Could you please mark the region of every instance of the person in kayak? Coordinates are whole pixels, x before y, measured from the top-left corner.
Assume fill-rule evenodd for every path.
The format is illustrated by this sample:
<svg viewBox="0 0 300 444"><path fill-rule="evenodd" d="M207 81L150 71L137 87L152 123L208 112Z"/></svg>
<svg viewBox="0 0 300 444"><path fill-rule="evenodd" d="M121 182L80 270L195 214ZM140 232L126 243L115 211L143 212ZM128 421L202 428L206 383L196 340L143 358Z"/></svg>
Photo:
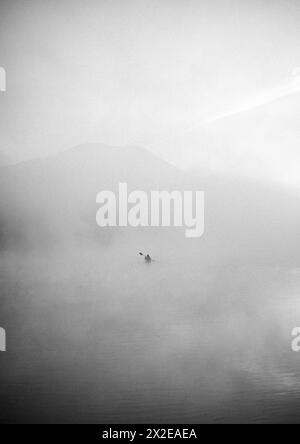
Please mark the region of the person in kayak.
<svg viewBox="0 0 300 444"><path fill-rule="evenodd" d="M145 261L148 263L151 263L152 261L152 260L149 254L148 253L145 257Z"/></svg>
<svg viewBox="0 0 300 444"><path fill-rule="evenodd" d="M146 263L151 263L152 261L152 259L149 254L145 255L143 253L139 253L140 255L144 257Z"/></svg>

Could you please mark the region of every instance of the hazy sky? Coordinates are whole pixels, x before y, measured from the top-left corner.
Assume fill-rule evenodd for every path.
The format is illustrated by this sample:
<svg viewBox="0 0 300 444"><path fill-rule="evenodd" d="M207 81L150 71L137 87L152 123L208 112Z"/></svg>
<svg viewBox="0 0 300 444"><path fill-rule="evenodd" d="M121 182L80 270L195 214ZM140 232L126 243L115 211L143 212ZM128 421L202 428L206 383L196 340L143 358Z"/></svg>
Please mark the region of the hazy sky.
<svg viewBox="0 0 300 444"><path fill-rule="evenodd" d="M300 44L300 0L42 0L2 0L0 6L0 66L4 66L7 72L7 92L0 95L0 152L11 160L40 156L84 142L102 142L110 144L139 144L151 147L163 155L172 153L172 139L217 116L246 109L273 99L278 95L299 90ZM176 163L177 154L175 145L172 157Z"/></svg>

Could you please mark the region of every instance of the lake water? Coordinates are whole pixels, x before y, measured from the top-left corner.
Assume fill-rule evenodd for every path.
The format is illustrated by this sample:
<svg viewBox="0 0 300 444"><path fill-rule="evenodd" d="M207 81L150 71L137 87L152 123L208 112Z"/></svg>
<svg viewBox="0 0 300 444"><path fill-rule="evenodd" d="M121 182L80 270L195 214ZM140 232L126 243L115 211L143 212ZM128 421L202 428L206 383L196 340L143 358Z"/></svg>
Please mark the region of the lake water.
<svg viewBox="0 0 300 444"><path fill-rule="evenodd" d="M90 252L60 255L33 254L26 256L7 254L1 257L1 290L0 325L6 329L8 351L0 355L0 377L1 422L159 423L300 422L300 354L291 351L291 330L300 324L300 269L246 266L220 263L218 267L190 262L176 256L147 265L138 258L121 257L112 253L101 256Z"/></svg>

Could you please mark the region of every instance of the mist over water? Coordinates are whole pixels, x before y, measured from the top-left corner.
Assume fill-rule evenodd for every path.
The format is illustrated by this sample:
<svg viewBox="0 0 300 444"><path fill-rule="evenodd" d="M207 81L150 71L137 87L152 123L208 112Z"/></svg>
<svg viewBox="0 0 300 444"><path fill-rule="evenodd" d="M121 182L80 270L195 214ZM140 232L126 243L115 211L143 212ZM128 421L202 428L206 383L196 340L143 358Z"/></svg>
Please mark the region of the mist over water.
<svg viewBox="0 0 300 444"><path fill-rule="evenodd" d="M97 154L96 177L91 173L94 149L87 151L85 164L78 150L46 162L48 174L55 189L62 190L55 200L44 191L51 188L42 174L43 163L24 165L3 175L2 199L7 209L6 218L1 218L4 235L0 257L1 308L0 323L7 330L7 352L1 355L1 379L0 396L5 408L0 411L0 422L94 422L98 423L221 422L297 422L300 410L300 378L299 355L291 351L291 331L299 322L300 267L297 258L299 208L294 203L294 195L276 188L250 184L240 178L235 181L219 178L190 177L196 188L206 190L206 231L204 237L197 240L187 240L180 229L99 229L96 225L94 199L98 190L114 188L103 173L108 157L102 147ZM154 183L181 183L176 171L147 156L148 176L138 173L150 189ZM127 151L128 164L122 166L125 175L144 163L137 159L149 154ZM26 213L20 211L18 182L24 191L22 197L27 206ZM139 252L149 253L157 261L147 265ZM83 164L86 181L75 181ZM62 180L68 165L68 186ZM27 190L35 193L31 203ZM38 190L30 184L40 182ZM14 179L15 188L7 186ZM85 196L91 196L87 206Z"/></svg>
<svg viewBox="0 0 300 444"><path fill-rule="evenodd" d="M232 422L271 423L300 423L300 353L292 352L292 331L300 325L300 149L300 13L299 0L150 0L30 0L24 1L0 0L0 333L6 330L7 352L0 352L0 423L228 423ZM109 191L117 193L121 182L131 191L205 191L205 235L187 240L184 227L100 228L96 221L98 192ZM148 265L139 253L150 254L154 261Z"/></svg>
<svg viewBox="0 0 300 444"><path fill-rule="evenodd" d="M171 259L147 265L134 258L129 259L119 250L104 255L92 249L83 253L74 251L63 254L54 251L51 257L25 256L16 258L7 256L1 259L1 268L2 305L1 318L5 321L9 339L7 356L2 357L1 396L9 407L1 412L1 420L19 421L98 422L164 422L291 421L299 411L298 395L300 390L298 356L290 351L290 333L297 320L299 301L300 272L284 269L227 266L209 267L202 263L191 265L192 257L185 253Z"/></svg>

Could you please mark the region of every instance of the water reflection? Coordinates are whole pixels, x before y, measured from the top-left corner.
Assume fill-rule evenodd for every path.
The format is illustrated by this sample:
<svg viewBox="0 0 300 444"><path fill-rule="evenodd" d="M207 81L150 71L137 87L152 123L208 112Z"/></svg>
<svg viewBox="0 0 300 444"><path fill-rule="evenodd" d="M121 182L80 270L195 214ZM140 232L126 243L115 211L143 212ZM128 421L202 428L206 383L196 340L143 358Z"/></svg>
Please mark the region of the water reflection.
<svg viewBox="0 0 300 444"><path fill-rule="evenodd" d="M0 395L7 409L0 412L0 421L43 422L105 422L109 423L152 422L296 422L300 413L300 354L291 352L291 331L300 321L300 273L295 269L221 265L217 268L193 263L185 257L162 258L159 263L148 266L138 260L111 252L105 255L90 251L74 259L74 255L21 258L8 255L1 258L1 322L8 332L8 353L0 355L2 372Z"/></svg>

